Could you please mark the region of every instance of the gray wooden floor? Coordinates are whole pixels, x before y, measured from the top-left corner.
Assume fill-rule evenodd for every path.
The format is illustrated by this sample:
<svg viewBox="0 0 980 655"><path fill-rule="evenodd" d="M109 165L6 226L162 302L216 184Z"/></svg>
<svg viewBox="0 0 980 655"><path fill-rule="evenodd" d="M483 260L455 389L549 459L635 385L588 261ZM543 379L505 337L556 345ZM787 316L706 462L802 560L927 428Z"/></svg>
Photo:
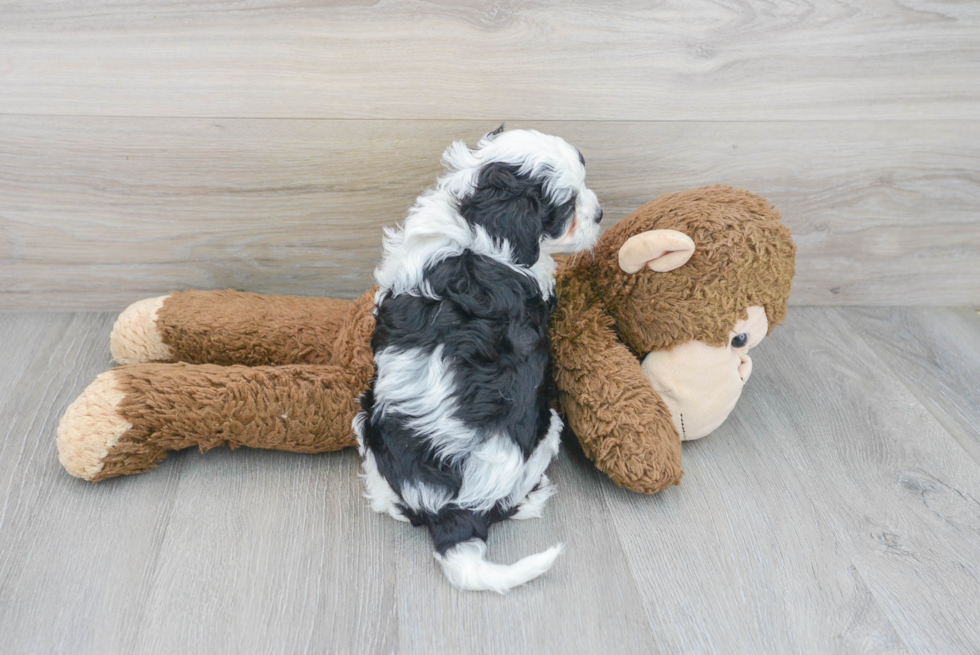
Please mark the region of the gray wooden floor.
<svg viewBox="0 0 980 655"><path fill-rule="evenodd" d="M307 456L247 450L180 453L149 474L91 485L69 477L57 463L53 434L60 413L94 376L108 366L109 314L0 314L0 413L5 419L0 449L0 629L5 653L126 653L749 652L977 652L980 646L980 319L973 310L797 307L787 323L759 348L753 377L731 419L710 438L686 445L684 486L650 497L621 491L569 448L550 469L560 488L543 519L499 525L491 534L490 556L504 563L563 540L568 550L549 574L505 597L457 592L440 576L424 532L370 512L361 496L356 452Z"/></svg>

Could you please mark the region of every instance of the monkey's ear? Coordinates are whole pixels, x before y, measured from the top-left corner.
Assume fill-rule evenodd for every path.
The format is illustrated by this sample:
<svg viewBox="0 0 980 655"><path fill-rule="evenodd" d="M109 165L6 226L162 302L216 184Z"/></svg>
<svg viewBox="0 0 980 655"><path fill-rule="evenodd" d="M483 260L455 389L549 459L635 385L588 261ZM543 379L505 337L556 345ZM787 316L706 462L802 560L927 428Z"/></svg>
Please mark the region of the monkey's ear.
<svg viewBox="0 0 980 655"><path fill-rule="evenodd" d="M692 239L684 233L673 230L660 229L643 232L628 239L619 250L619 264L621 269L627 273L636 273L645 266L656 272L665 272L673 270L685 264L695 252L695 245Z"/></svg>

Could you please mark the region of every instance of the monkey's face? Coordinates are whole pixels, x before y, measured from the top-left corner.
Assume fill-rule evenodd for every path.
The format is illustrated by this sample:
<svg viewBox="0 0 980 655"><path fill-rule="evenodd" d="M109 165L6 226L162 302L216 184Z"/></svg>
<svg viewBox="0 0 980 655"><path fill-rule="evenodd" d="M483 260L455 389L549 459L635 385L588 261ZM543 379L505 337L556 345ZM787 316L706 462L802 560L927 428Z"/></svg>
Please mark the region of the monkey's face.
<svg viewBox="0 0 980 655"><path fill-rule="evenodd" d="M728 326L727 340L717 339L718 328L709 331L690 329L688 338L675 340L672 345L655 346L642 357L641 366L644 373L670 410L676 429L682 440L694 440L708 435L724 422L737 403L743 386L751 374L752 364L748 351L760 343L770 329L765 307L753 304L741 312L745 317ZM637 298L652 297L665 304L669 303L668 294L658 294L642 287L666 279L661 277L682 274L697 249L692 238L681 232L665 229L654 229L631 236L620 248L618 254L620 269L627 274L643 276L632 289ZM696 293L674 294L673 305L663 308L666 313L687 314L693 317L700 301ZM723 331L726 327L723 322L716 325Z"/></svg>
<svg viewBox="0 0 980 655"><path fill-rule="evenodd" d="M669 350L649 352L642 361L642 370L670 409L675 426L682 440L694 440L708 435L724 422L738 401L744 384L751 374L752 364L748 351L762 341L768 331L768 322L764 308L760 306L748 307L748 317L733 326L726 347L711 346L697 340L688 341Z"/></svg>
<svg viewBox="0 0 980 655"><path fill-rule="evenodd" d="M597 297L613 320L618 337L639 359L643 372L670 410L678 433L684 440L702 438L718 427L733 409L753 368L748 353L785 315L794 269L795 246L778 213L766 199L720 185L666 195L641 207L604 233L596 249L595 284L600 292Z"/></svg>

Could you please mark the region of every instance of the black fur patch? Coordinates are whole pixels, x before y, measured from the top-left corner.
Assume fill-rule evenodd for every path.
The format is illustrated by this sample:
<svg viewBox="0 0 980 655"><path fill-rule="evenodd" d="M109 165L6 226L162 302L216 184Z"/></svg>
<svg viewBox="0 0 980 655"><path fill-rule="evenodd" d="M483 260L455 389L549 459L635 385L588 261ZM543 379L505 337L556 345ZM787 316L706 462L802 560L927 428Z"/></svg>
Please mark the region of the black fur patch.
<svg viewBox="0 0 980 655"><path fill-rule="evenodd" d="M383 295L378 304L372 346L376 354L389 349L412 350L428 356L439 346L456 382L451 398L457 408L453 417L470 430L478 430L481 440L495 434L510 438L527 460L551 427L550 403L555 393L551 382L548 325L555 298L544 299L537 278L495 259L468 250L425 269L426 295ZM513 265L530 268L540 257L540 239L563 235L574 216L575 198L555 207L542 186L545 178L522 173L516 164L491 163L480 169L472 195L459 203L458 211L470 224L482 227L494 241L510 243ZM360 401L368 417L363 430L364 445L373 453L378 470L400 497L408 483L419 483L450 498L457 498L463 484L463 468L468 453L449 460L437 457L431 442L408 426L413 417L394 412L375 413L375 379ZM516 507L505 507L502 500L485 513L460 508L451 502L436 513L412 510L402 504L404 515L414 524L428 526L437 550L443 554L456 544L475 538L485 540L489 526L514 514Z"/></svg>
<svg viewBox="0 0 980 655"><path fill-rule="evenodd" d="M388 348L419 349L430 354L440 344L457 382L454 398L458 407L455 418L486 433L510 435L527 459L547 432L551 418L549 403L554 394L549 367L548 319L552 308L542 297L536 280L492 259L468 252L442 261L430 269L425 277L438 299L407 295L386 298L379 306L372 347L376 353ZM373 381L361 404L370 417L364 427L365 445L373 451L379 471L398 493L405 483L413 480L457 496L462 484L462 461L447 462L436 457L427 440L406 427L407 417L394 413L374 415ZM436 516L419 515L406 508L405 515L414 523L428 525L439 552L474 537L485 539L488 525L511 515L514 510L498 506L484 513L446 507Z"/></svg>
<svg viewBox="0 0 980 655"><path fill-rule="evenodd" d="M469 223L483 227L491 236L499 240L504 239L511 245L514 262L524 266L531 266L538 260L540 253L540 238L544 235L554 238L563 234L574 213L575 197L560 206L554 206L548 199L545 193L542 179L520 172L520 167L512 164L496 162L485 165L479 172L474 192L459 204L459 212Z"/></svg>

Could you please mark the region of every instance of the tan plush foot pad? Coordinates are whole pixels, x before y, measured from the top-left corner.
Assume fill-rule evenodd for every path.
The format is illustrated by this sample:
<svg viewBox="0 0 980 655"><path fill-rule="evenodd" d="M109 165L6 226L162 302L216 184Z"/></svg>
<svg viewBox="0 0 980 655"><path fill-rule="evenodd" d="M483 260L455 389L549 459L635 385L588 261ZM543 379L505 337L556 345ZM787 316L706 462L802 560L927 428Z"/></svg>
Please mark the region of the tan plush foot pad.
<svg viewBox="0 0 980 655"><path fill-rule="evenodd" d="M91 481L104 467L103 461L111 447L116 445L121 437L132 425L119 415L116 409L126 396L119 388L113 371L107 371L96 378L75 401L70 404L61 420L57 430L57 445L60 462L71 475Z"/></svg>
<svg viewBox="0 0 980 655"><path fill-rule="evenodd" d="M121 365L126 365L157 361L170 361L171 352L168 346L164 344L156 327L157 315L169 295L137 301L124 310L116 320L110 338L110 348L113 359Z"/></svg>

